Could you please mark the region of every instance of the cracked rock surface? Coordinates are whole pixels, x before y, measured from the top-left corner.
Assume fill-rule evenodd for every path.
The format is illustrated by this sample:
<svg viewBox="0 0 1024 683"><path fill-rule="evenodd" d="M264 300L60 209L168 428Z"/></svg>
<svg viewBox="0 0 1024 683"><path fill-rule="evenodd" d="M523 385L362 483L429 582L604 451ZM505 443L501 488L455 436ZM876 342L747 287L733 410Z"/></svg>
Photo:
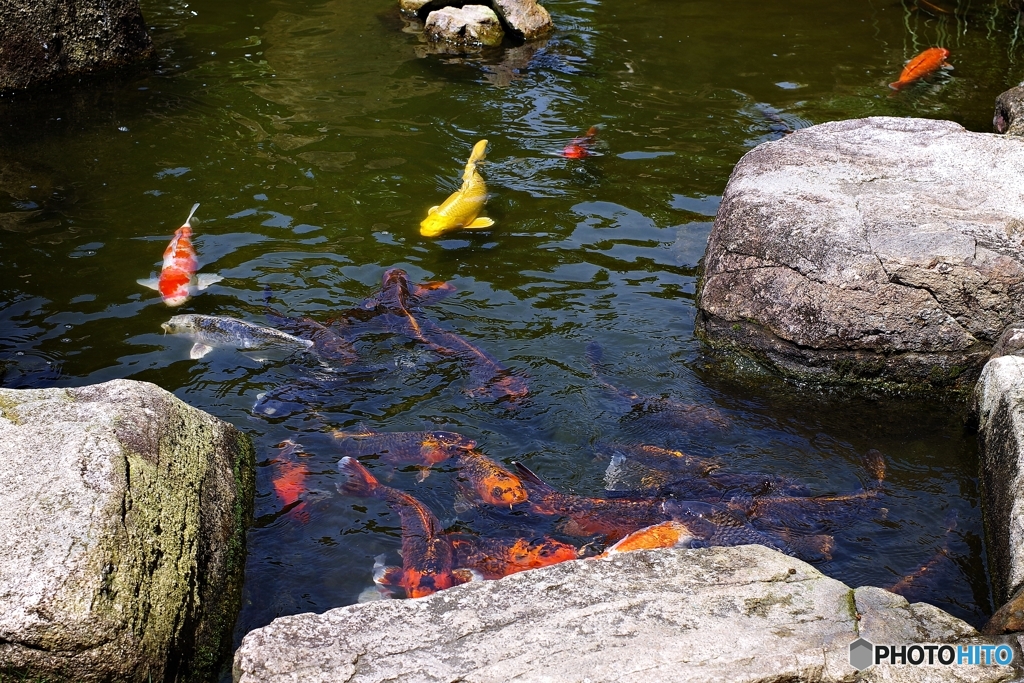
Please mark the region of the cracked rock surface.
<svg viewBox="0 0 1024 683"><path fill-rule="evenodd" d="M753 149L737 164L726 188L705 255L698 307L697 333L714 345L735 348L784 374L819 382L968 387L1006 325L1024 317L1024 138L969 132L952 121L875 117L813 126Z"/></svg>
<svg viewBox="0 0 1024 683"><path fill-rule="evenodd" d="M153 384L117 379L103 384L68 389L0 390L0 679L11 673L19 680L82 681L211 680L226 653L240 600L245 528L252 513L254 456L250 441L232 426L187 405Z"/></svg>
<svg viewBox="0 0 1024 683"><path fill-rule="evenodd" d="M849 663L849 645L860 636L876 642L952 642L978 636L972 627L938 609L872 587L853 590L800 561L761 546L630 552L601 560L582 560L517 574L495 581L468 583L422 599L370 602L313 614L283 617L246 635L235 656L234 680L240 683L422 681L478 683L506 681L556 681L560 683L611 681L673 682L854 681L857 672ZM860 681L1003 681L1014 676L1008 667L887 666L873 666Z"/></svg>

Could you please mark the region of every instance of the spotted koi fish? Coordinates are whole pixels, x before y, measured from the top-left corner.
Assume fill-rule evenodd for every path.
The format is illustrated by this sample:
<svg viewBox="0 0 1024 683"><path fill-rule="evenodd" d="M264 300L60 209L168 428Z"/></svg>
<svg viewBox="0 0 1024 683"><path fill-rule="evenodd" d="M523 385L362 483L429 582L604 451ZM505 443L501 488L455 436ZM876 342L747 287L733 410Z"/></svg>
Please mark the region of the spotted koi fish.
<svg viewBox="0 0 1024 683"><path fill-rule="evenodd" d="M520 538L510 539L487 538L464 535L450 535L454 547L457 566L476 571L483 579L497 579L515 573L531 569L543 567L578 558L578 552L574 546L546 537L531 539Z"/></svg>

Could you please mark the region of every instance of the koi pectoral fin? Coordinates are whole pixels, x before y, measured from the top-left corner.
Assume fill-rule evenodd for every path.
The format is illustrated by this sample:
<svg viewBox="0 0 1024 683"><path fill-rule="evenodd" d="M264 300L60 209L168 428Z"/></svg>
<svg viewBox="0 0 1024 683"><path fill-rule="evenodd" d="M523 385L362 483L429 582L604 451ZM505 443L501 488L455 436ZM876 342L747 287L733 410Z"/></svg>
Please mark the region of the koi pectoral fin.
<svg viewBox="0 0 1024 683"><path fill-rule="evenodd" d="M481 229L488 228L494 225L494 221L489 218L481 217L476 219L467 225L463 226L464 229Z"/></svg>
<svg viewBox="0 0 1024 683"><path fill-rule="evenodd" d="M149 278L145 279L138 279L137 283L143 286L154 290L159 291L159 280L156 278Z"/></svg>
<svg viewBox="0 0 1024 683"><path fill-rule="evenodd" d="M440 208L438 204L434 206L430 207L427 212L429 216L430 215L436 213L439 208Z"/></svg>
<svg viewBox="0 0 1024 683"><path fill-rule="evenodd" d="M196 288L201 291L206 289L211 285L224 280L223 276L215 274L199 274L196 278Z"/></svg>
<svg viewBox="0 0 1024 683"><path fill-rule="evenodd" d="M198 359L202 358L212 350L212 347L198 342L191 347L189 355L191 359Z"/></svg>

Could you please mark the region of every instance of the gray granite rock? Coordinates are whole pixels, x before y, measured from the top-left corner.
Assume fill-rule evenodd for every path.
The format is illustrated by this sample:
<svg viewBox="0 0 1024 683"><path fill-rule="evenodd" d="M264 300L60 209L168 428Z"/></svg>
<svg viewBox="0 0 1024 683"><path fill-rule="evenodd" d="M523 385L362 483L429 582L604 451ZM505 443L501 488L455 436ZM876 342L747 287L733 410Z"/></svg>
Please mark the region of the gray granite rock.
<svg viewBox="0 0 1024 683"><path fill-rule="evenodd" d="M495 11L509 28L526 40L532 40L542 37L554 28L550 15L544 7L534 0L492 0Z"/></svg>
<svg viewBox="0 0 1024 683"><path fill-rule="evenodd" d="M1019 136L1024 135L1024 86L1017 86L1000 94L996 99L993 120L993 129L995 133Z"/></svg>
<svg viewBox="0 0 1024 683"><path fill-rule="evenodd" d="M426 19L424 30L429 39L455 45L480 46L499 46L504 36L500 21L493 10L482 5L466 5L460 8L448 7L431 12Z"/></svg>
<svg viewBox="0 0 1024 683"><path fill-rule="evenodd" d="M946 385L968 390L1006 324L1024 318L1024 202L1024 139L969 132L953 122L879 117L829 123L799 130L780 140L762 144L741 159L728 182L706 251L698 299L697 334L714 345L737 350L788 376L809 381L923 388Z"/></svg>
<svg viewBox="0 0 1024 683"><path fill-rule="evenodd" d="M20 89L64 77L82 74L123 65L143 59L152 53L151 41L137 0L77 0L71 3L64 0L0 0L0 90Z"/></svg>
<svg viewBox="0 0 1024 683"><path fill-rule="evenodd" d="M254 455L250 441L233 427L186 404L153 384L117 379L103 384L68 389L0 390L0 680L8 673L29 680L88 681L211 680L224 657L240 602L245 527L251 517L254 482Z"/></svg>
<svg viewBox="0 0 1024 683"><path fill-rule="evenodd" d="M978 429L982 491L988 532L991 540L989 547L990 565L997 604L1002 604L1024 587L1024 356L1006 355L992 360L985 365L975 389L973 409L977 419Z"/></svg>
<svg viewBox="0 0 1024 683"><path fill-rule="evenodd" d="M331 610L321 615L304 614L280 618L246 635L235 656L235 680L239 683L414 681L461 681L465 683L623 681L662 682L853 681L857 672L849 663L849 645L860 636L942 642L977 635L971 627L941 611L877 589L852 590L805 563L760 546L629 552L601 560L583 560L516 574L497 581L466 584L422 599L373 602ZM909 682L931 680L1006 681L1014 674L1008 667L906 667L883 665L870 668L864 680Z"/></svg>

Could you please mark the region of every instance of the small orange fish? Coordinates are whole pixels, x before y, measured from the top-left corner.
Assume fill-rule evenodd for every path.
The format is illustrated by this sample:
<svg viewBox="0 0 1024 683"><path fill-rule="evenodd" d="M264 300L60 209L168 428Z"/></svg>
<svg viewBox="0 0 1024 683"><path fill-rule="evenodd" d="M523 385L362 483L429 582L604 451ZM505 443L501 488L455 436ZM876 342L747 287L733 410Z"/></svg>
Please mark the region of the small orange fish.
<svg viewBox="0 0 1024 683"><path fill-rule="evenodd" d="M527 500L527 493L520 478L503 468L494 461L474 449L466 449L458 452L454 457L459 466L459 478L465 480L481 500L488 504L498 506L510 506Z"/></svg>
<svg viewBox="0 0 1024 683"><path fill-rule="evenodd" d="M688 546L695 538L693 531L682 522L672 520L640 529L626 536L596 557L601 558L614 554L639 550Z"/></svg>
<svg viewBox="0 0 1024 683"><path fill-rule="evenodd" d="M543 567L578 558L578 552L574 546L545 537L534 539L517 538L513 539L502 539L475 537L464 535L449 535L455 552L455 563L460 567L472 570L478 573L485 579L498 579L511 574L531 569Z"/></svg>
<svg viewBox="0 0 1024 683"><path fill-rule="evenodd" d="M904 68L897 81L890 83L889 87L895 90L899 90L933 73L941 68L952 67L945 61L951 53L947 48L933 47L924 51L909 61Z"/></svg>
<svg viewBox="0 0 1024 683"><path fill-rule="evenodd" d="M591 126L583 136L575 138L563 149L562 156L567 158L576 159L586 158L591 156L590 148L594 141L598 132L598 126Z"/></svg>
<svg viewBox="0 0 1024 683"><path fill-rule="evenodd" d="M298 519L303 522L308 521L308 513L305 509L305 501L300 502L300 498L307 490L304 484L305 480L309 473L305 463L288 461L283 461L278 464L278 473L271 483L275 492L285 508Z"/></svg>
<svg viewBox="0 0 1024 683"><path fill-rule="evenodd" d="M159 291L164 302L169 306L173 307L182 305L197 292L223 279L220 275L201 274L197 276L198 260L191 241L192 233L190 222L200 204L196 203L192 208L186 220L176 232L164 252L162 268L159 277L155 278L136 280L139 284Z"/></svg>

